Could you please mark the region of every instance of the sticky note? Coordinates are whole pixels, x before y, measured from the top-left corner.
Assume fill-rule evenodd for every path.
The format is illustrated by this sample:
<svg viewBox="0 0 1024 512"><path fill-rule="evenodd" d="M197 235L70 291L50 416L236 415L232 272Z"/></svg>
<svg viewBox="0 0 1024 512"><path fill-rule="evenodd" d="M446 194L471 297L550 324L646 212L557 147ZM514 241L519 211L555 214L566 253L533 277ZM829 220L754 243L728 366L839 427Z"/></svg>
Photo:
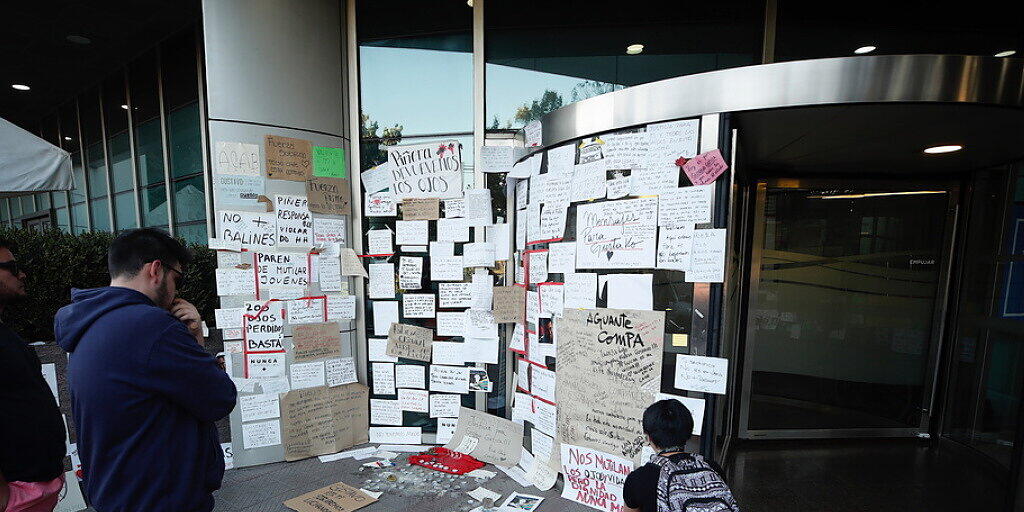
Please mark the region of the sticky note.
<svg viewBox="0 0 1024 512"><path fill-rule="evenodd" d="M321 177L347 178L347 171L345 165L345 153L343 148L335 148L314 146L312 149L313 163L313 175Z"/></svg>

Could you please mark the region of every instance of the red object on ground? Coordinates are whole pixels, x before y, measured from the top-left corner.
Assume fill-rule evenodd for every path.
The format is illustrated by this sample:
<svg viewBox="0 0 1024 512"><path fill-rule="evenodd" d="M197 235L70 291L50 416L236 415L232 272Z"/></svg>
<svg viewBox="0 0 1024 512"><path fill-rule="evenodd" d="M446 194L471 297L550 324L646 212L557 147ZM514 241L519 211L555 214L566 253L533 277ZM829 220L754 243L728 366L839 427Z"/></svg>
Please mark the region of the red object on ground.
<svg viewBox="0 0 1024 512"><path fill-rule="evenodd" d="M434 447L427 451L419 454L408 456L409 463L418 465L442 472L461 475L483 467L486 464L469 455L451 450L441 447Z"/></svg>

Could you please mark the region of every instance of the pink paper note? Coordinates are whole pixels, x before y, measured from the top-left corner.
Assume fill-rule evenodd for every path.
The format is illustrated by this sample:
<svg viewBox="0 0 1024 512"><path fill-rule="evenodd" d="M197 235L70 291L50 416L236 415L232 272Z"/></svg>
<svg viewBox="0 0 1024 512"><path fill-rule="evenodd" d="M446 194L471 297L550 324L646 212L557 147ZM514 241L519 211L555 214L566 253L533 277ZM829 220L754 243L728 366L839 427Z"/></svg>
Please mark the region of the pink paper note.
<svg viewBox="0 0 1024 512"><path fill-rule="evenodd" d="M683 166L683 170L687 176L694 185L705 185L713 182L729 167L723 159L719 150L716 149L709 152L700 154L686 162Z"/></svg>

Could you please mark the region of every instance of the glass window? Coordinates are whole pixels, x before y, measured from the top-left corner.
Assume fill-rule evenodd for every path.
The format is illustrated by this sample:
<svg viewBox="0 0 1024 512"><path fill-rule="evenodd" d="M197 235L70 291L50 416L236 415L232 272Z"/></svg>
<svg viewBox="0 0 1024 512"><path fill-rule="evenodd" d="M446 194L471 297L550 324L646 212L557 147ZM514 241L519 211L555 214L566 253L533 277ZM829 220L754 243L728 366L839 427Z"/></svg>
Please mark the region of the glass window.
<svg viewBox="0 0 1024 512"><path fill-rule="evenodd" d="M357 15L360 50L361 109L365 133L368 127L378 127L381 131L395 130L404 135L471 132L473 128L471 9L457 3L447 6L405 4L401 20L397 24L392 5L379 2L357 2Z"/></svg>
<svg viewBox="0 0 1024 512"><path fill-rule="evenodd" d="M115 201L114 205L116 225L117 230L129 229L138 227L135 214L135 195L130 191L120 193L115 196Z"/></svg>
<svg viewBox="0 0 1024 512"><path fill-rule="evenodd" d="M198 79L196 59L197 51L195 34L193 30L187 30L170 38L160 46L164 101L165 108L170 111L198 99Z"/></svg>
<svg viewBox="0 0 1024 512"><path fill-rule="evenodd" d="M203 220L205 221L205 202L203 176L199 175L175 183L174 192L174 201L175 217L177 222L185 222Z"/></svg>
<svg viewBox="0 0 1024 512"><path fill-rule="evenodd" d="M164 181L164 165L161 130L159 117L136 125L135 135L136 143L136 156L140 185L144 186Z"/></svg>
<svg viewBox="0 0 1024 512"><path fill-rule="evenodd" d="M60 145L65 150L73 153L80 150L78 121L75 101L61 106L58 110L58 115L59 127L61 136Z"/></svg>
<svg viewBox="0 0 1024 512"><path fill-rule="evenodd" d="M486 128L491 129L519 128L551 110L591 97L627 87L673 77L752 64L760 61L763 30L764 2L724 1L705 3L688 3L685 9L626 8L615 10L612 17L605 9L586 9L575 3L535 2L525 7L522 3L490 2L486 9ZM628 55L625 48L634 44L644 45L641 53ZM544 14L535 16L522 16L532 8Z"/></svg>
<svg viewBox="0 0 1024 512"><path fill-rule="evenodd" d="M168 224L168 214L166 202L166 189L165 185L161 184L141 190L141 196L142 214L144 226L148 227L159 226Z"/></svg>
<svg viewBox="0 0 1024 512"><path fill-rule="evenodd" d="M12 219L15 219L23 215L23 212L21 202L19 198L10 198L9 202L11 214Z"/></svg>
<svg viewBox="0 0 1024 512"><path fill-rule="evenodd" d="M157 118L159 114L159 104L157 76L156 50L150 50L137 59L130 63L128 72L129 76L129 91L132 109L132 120L136 125Z"/></svg>
<svg viewBox="0 0 1024 512"><path fill-rule="evenodd" d="M128 120L128 103L125 88L125 78L124 71L122 70L108 76L102 83L103 105L103 110L106 135L109 138L119 133L127 130Z"/></svg>
<svg viewBox="0 0 1024 512"><path fill-rule="evenodd" d="M204 221L199 223L195 223L183 225L176 225L176 236L180 237L188 243L202 244L206 244L209 238L207 235L206 225Z"/></svg>
<svg viewBox="0 0 1024 512"><path fill-rule="evenodd" d="M84 143L88 145L98 142L102 139L99 99L99 90L95 87L78 96L79 119Z"/></svg>
<svg viewBox="0 0 1024 512"><path fill-rule="evenodd" d="M55 213L56 215L57 228L65 232L71 232L69 210L65 207L63 208L58 208Z"/></svg>
<svg viewBox="0 0 1024 512"><path fill-rule="evenodd" d="M167 118L167 126L170 151L170 164L173 177L180 177L201 172L203 168L199 119L198 103L195 102L168 113Z"/></svg>
<svg viewBox="0 0 1024 512"><path fill-rule="evenodd" d="M113 183L114 191L119 192L133 189L132 169L129 138L127 133L123 132L113 136L108 141L108 155L110 160L111 170L111 178Z"/></svg>
<svg viewBox="0 0 1024 512"><path fill-rule="evenodd" d="M7 203L6 199L2 199L4 200L0 200L0 222L7 224L10 220L10 214L6 203Z"/></svg>
<svg viewBox="0 0 1024 512"><path fill-rule="evenodd" d="M36 208L33 195L25 195L20 197L22 208L21 207L23 215L28 215L34 213L36 210Z"/></svg>
<svg viewBox="0 0 1024 512"><path fill-rule="evenodd" d="M95 231L111 231L111 222L108 207L108 199L105 197L97 199L93 199L90 203L92 216L92 229Z"/></svg>
<svg viewBox="0 0 1024 512"><path fill-rule="evenodd" d="M47 210L51 207L49 194L50 193L46 192L36 194L36 210Z"/></svg>
<svg viewBox="0 0 1024 512"><path fill-rule="evenodd" d="M104 197L107 193L105 158L102 144L96 143L86 147L87 163L87 173L90 195L91 198Z"/></svg>
<svg viewBox="0 0 1024 512"><path fill-rule="evenodd" d="M72 212L74 228L73 230L75 234L80 234L88 231L88 223L86 205L85 203L80 203L73 205Z"/></svg>
<svg viewBox="0 0 1024 512"><path fill-rule="evenodd" d="M74 184L74 188L71 192L71 198L73 202L78 202L85 201L85 172L82 164L81 153L75 152L70 154L73 168Z"/></svg>
<svg viewBox="0 0 1024 512"><path fill-rule="evenodd" d="M41 124L40 137L53 145L60 146L59 129L58 117L55 113L44 118Z"/></svg>
<svg viewBox="0 0 1024 512"><path fill-rule="evenodd" d="M869 46L876 47L870 54L950 54L991 55L1007 50L1021 51L1022 32L1020 23L1021 9L1006 11L1007 4L990 0L972 3L970 9L950 9L937 4L933 7L914 6L901 9L881 0L858 2L855 9L835 10L825 3L811 0L778 0L775 61L852 56L856 49Z"/></svg>
<svg viewBox="0 0 1024 512"><path fill-rule="evenodd" d="M52 199L54 207L60 207L67 206L67 192L52 192Z"/></svg>

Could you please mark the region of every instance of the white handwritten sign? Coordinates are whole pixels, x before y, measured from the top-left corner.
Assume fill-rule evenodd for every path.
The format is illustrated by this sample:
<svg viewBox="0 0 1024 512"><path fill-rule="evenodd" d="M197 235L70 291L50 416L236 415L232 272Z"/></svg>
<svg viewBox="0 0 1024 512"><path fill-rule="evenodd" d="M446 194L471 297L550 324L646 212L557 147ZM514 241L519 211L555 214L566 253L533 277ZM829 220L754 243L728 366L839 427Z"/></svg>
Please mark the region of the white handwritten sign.
<svg viewBox="0 0 1024 512"><path fill-rule="evenodd" d="M624 509L623 488L626 478L635 466L631 461L614 455L583 447L564 443L560 446L561 459L565 481L561 497L607 512L620 512Z"/></svg>
<svg viewBox="0 0 1024 512"><path fill-rule="evenodd" d="M657 229L657 197L651 197L580 205L577 211L576 234L577 245L576 264L577 268L609 269L614 268L652 268L655 264Z"/></svg>
<svg viewBox="0 0 1024 512"><path fill-rule="evenodd" d="M272 249L276 246L277 240L276 227L277 217L274 212L266 212L221 211L217 214L220 221L220 230L219 237L234 242L241 243L242 248L253 250L266 249Z"/></svg>
<svg viewBox="0 0 1024 512"><path fill-rule="evenodd" d="M461 144L455 140L414 145L400 146L392 146L388 148L389 170L392 179L391 190L398 201L407 198L453 198L462 196L462 175Z"/></svg>
<svg viewBox="0 0 1024 512"><path fill-rule="evenodd" d="M215 145L215 172L222 174L257 176L261 175L259 146L255 144L248 144L239 142L223 141L217 141Z"/></svg>
<svg viewBox="0 0 1024 512"><path fill-rule="evenodd" d="M307 255L299 253L256 253L256 273L258 281L260 287L275 286L294 286L305 287L308 283L308 272Z"/></svg>
<svg viewBox="0 0 1024 512"><path fill-rule="evenodd" d="M684 390L725 395L728 370L728 360L724 358L701 356L682 354L677 354L675 368L675 388Z"/></svg>
<svg viewBox="0 0 1024 512"><path fill-rule="evenodd" d="M275 195L275 202L277 221L277 230L278 242L281 246L294 247L312 247L313 243L312 233L313 229L312 220L308 205L308 201L305 196L289 195Z"/></svg>

